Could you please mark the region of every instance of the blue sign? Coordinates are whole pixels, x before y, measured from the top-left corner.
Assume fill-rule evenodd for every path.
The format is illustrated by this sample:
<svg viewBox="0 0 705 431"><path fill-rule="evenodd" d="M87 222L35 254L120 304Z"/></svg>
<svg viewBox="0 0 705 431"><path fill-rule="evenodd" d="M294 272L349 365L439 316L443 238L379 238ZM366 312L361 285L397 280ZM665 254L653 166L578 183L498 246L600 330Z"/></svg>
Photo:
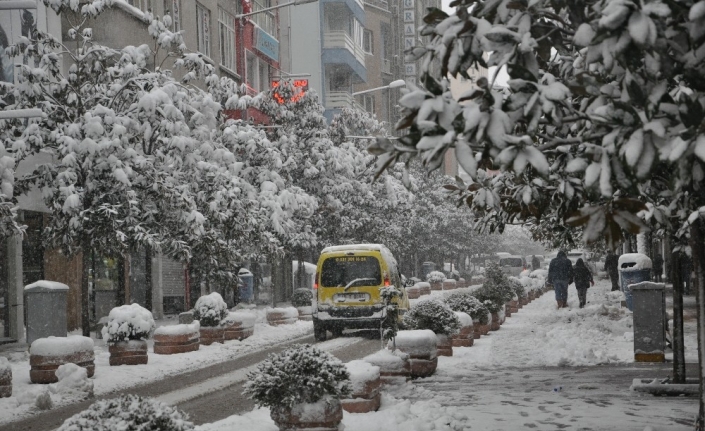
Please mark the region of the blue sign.
<svg viewBox="0 0 705 431"><path fill-rule="evenodd" d="M256 43L255 48L260 52L278 63L279 55L279 42L273 37L259 27L255 27L256 33Z"/></svg>

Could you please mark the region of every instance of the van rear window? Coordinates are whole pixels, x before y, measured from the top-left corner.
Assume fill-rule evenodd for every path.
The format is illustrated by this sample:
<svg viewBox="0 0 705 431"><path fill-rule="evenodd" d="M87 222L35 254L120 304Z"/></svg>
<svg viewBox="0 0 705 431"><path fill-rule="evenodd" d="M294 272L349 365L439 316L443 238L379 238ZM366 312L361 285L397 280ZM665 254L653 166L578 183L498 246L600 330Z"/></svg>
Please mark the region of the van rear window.
<svg viewBox="0 0 705 431"><path fill-rule="evenodd" d="M521 267L523 267L523 260L520 258L502 258L504 259L500 259L500 266Z"/></svg>
<svg viewBox="0 0 705 431"><path fill-rule="evenodd" d="M339 257L332 257L324 260L321 272L321 287L344 287L354 281L350 286L375 286L381 284L381 271L378 259L372 256L343 256Z"/></svg>

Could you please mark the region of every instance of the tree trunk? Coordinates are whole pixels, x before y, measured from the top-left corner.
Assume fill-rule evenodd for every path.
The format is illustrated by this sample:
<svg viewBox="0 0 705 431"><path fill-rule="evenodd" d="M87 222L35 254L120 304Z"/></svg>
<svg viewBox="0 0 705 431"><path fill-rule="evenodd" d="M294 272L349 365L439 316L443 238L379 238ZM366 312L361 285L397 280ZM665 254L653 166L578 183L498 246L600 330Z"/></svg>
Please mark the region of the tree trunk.
<svg viewBox="0 0 705 431"><path fill-rule="evenodd" d="M680 271L676 270L670 275L673 282L673 337L672 341L673 359L673 383L685 383L684 335L683 330L683 281ZM671 267L680 268L681 252L672 253L672 262L675 264Z"/></svg>
<svg viewBox="0 0 705 431"><path fill-rule="evenodd" d="M152 310L152 293L153 289L152 280L152 248L148 244L145 248L145 308L151 312Z"/></svg>
<svg viewBox="0 0 705 431"><path fill-rule="evenodd" d="M296 288L300 288L305 287L307 276L304 260L304 254L302 249L299 249L297 253L297 262L298 266L297 271L297 279L295 285Z"/></svg>
<svg viewBox="0 0 705 431"><path fill-rule="evenodd" d="M82 334L86 337L90 337L89 290L89 275L91 264L91 248L88 240L83 240L83 243L81 247L82 260L81 283L81 312Z"/></svg>
<svg viewBox="0 0 705 431"><path fill-rule="evenodd" d="M704 368L705 364L705 301L696 300L697 308L698 365L699 389L699 410L696 422L696 430L701 431L705 431L705 389L703 379L705 372ZM702 222L700 219L696 219L691 226L691 238L693 255L692 260L695 271L697 282L697 292L700 298L705 298L705 292L701 291L705 288L705 248Z"/></svg>
<svg viewBox="0 0 705 431"><path fill-rule="evenodd" d="M125 258L122 254L117 257L117 270L118 274L117 287L116 301L115 306L119 306L126 303L125 292L126 288L125 271Z"/></svg>

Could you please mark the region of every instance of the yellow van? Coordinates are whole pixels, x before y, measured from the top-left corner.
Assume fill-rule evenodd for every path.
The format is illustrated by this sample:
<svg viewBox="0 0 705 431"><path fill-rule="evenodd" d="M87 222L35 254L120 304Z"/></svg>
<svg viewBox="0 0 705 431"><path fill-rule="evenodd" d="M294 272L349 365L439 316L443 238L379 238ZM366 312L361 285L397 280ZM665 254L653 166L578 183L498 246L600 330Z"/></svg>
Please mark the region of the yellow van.
<svg viewBox="0 0 705 431"><path fill-rule="evenodd" d="M397 300L401 317L408 310L409 305L407 293L402 285L400 273L393 255L383 244L358 244L327 247L322 251L318 261L314 287L314 308L313 312L314 336L317 341L324 341L327 336L327 331L331 331L334 337L339 336L345 328L369 328L380 329L381 321L385 316L385 309L379 290L386 286L395 286L402 294Z"/></svg>

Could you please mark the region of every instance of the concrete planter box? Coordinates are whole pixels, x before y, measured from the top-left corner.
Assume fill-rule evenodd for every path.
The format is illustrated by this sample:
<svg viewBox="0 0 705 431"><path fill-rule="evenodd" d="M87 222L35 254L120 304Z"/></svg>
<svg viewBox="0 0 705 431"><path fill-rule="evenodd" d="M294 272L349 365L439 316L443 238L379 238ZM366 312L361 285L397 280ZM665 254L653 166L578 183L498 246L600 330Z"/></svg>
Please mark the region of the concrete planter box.
<svg viewBox="0 0 705 431"><path fill-rule="evenodd" d="M421 295L421 290L418 286L414 286L406 289L407 291L408 299L416 299L420 297Z"/></svg>
<svg viewBox="0 0 705 431"><path fill-rule="evenodd" d="M297 404L289 408L275 407L271 409L270 416L277 426L282 431L304 431L308 430L315 431L338 431L343 417L343 409L340 401L336 399L328 398L315 403L307 403Z"/></svg>
<svg viewBox="0 0 705 431"><path fill-rule="evenodd" d="M447 279L443 281L443 290L453 290L457 288L457 284L456 280L452 279Z"/></svg>
<svg viewBox="0 0 705 431"><path fill-rule="evenodd" d="M156 330L154 336L154 353L166 355L198 351L200 343L200 328L198 324L180 324L161 327Z"/></svg>
<svg viewBox="0 0 705 431"><path fill-rule="evenodd" d="M519 308L523 308L524 306L528 305L529 301L528 294L527 296L521 297L520 300L520 304Z"/></svg>
<svg viewBox="0 0 705 431"><path fill-rule="evenodd" d="M148 345L146 340L130 340L129 341L125 341L109 344L109 351L110 355L109 362L110 366L131 365L140 365L148 363Z"/></svg>
<svg viewBox="0 0 705 431"><path fill-rule="evenodd" d="M459 278L459 279L457 282L457 287L459 288L463 288L468 287L468 285L467 281L463 278Z"/></svg>
<svg viewBox="0 0 705 431"><path fill-rule="evenodd" d="M458 333L451 336L452 347L469 347L473 346L475 337L475 333L474 326L463 326Z"/></svg>
<svg viewBox="0 0 705 431"><path fill-rule="evenodd" d="M480 335L488 335L491 329L491 324L487 324L483 325L479 325L476 327L479 332ZM476 338L480 338L479 336Z"/></svg>
<svg viewBox="0 0 705 431"><path fill-rule="evenodd" d="M533 301L536 297L535 292L534 290L530 290L527 295L528 301L529 302Z"/></svg>
<svg viewBox="0 0 705 431"><path fill-rule="evenodd" d="M385 349L377 352L364 358L363 360L378 367L380 371L380 378L383 384L403 383L411 378L410 359L408 354L398 351L394 353Z"/></svg>
<svg viewBox="0 0 705 431"><path fill-rule="evenodd" d="M421 296L426 295L430 295L432 289L430 283L424 282L420 282L415 285L419 288L420 294Z"/></svg>
<svg viewBox="0 0 705 431"><path fill-rule="evenodd" d="M433 331L427 330L412 330L410 331L399 331L396 338L396 345L398 349L408 355L409 359L409 364L410 376L415 378L431 376L435 371L437 367L438 343L438 338Z"/></svg>
<svg viewBox="0 0 705 431"><path fill-rule="evenodd" d="M200 326L200 345L210 345L217 342L223 344L225 335L225 328L221 326L212 327L208 327Z"/></svg>
<svg viewBox="0 0 705 431"><path fill-rule="evenodd" d="M346 364L350 375L352 389L351 398L341 400L342 408L349 413L366 413L378 410L381 403L381 396L380 391L382 383L379 371L379 368L364 361L356 360Z"/></svg>
<svg viewBox="0 0 705 431"><path fill-rule="evenodd" d="M437 334L438 343L437 344L437 352L438 356L453 356L452 341L450 336L446 335Z"/></svg>
<svg viewBox="0 0 705 431"><path fill-rule="evenodd" d="M299 314L297 309L293 307L289 307L285 308L278 308L268 309L266 315L268 324L272 326L277 326L287 324L292 324L299 320L298 319Z"/></svg>
<svg viewBox="0 0 705 431"><path fill-rule="evenodd" d="M432 290L442 290L443 288L443 282L437 281L439 282L430 282L431 291Z"/></svg>
<svg viewBox="0 0 705 431"><path fill-rule="evenodd" d="M224 329L224 340L243 340L253 335L256 316L252 313L237 311L239 312L231 312L225 317L221 323L221 325Z"/></svg>
<svg viewBox="0 0 705 431"><path fill-rule="evenodd" d="M508 303L505 303L505 316L507 317L511 317L512 313L511 309L510 302L506 302Z"/></svg>
<svg viewBox="0 0 705 431"><path fill-rule="evenodd" d="M492 313L492 320L490 326L490 330L492 331L496 331L500 329L501 322L500 318L499 313Z"/></svg>
<svg viewBox="0 0 705 431"><path fill-rule="evenodd" d="M30 348L30 381L33 383L45 384L58 382L55 372L61 364L72 363L87 369L87 377L93 377L95 370L93 344L93 340L87 337L77 336L70 336L68 337L51 337L38 339L33 342Z"/></svg>
<svg viewBox="0 0 705 431"><path fill-rule="evenodd" d="M313 320L312 311L313 311L311 306L307 306L303 307L296 307L298 312L298 320L305 321L311 321Z"/></svg>

